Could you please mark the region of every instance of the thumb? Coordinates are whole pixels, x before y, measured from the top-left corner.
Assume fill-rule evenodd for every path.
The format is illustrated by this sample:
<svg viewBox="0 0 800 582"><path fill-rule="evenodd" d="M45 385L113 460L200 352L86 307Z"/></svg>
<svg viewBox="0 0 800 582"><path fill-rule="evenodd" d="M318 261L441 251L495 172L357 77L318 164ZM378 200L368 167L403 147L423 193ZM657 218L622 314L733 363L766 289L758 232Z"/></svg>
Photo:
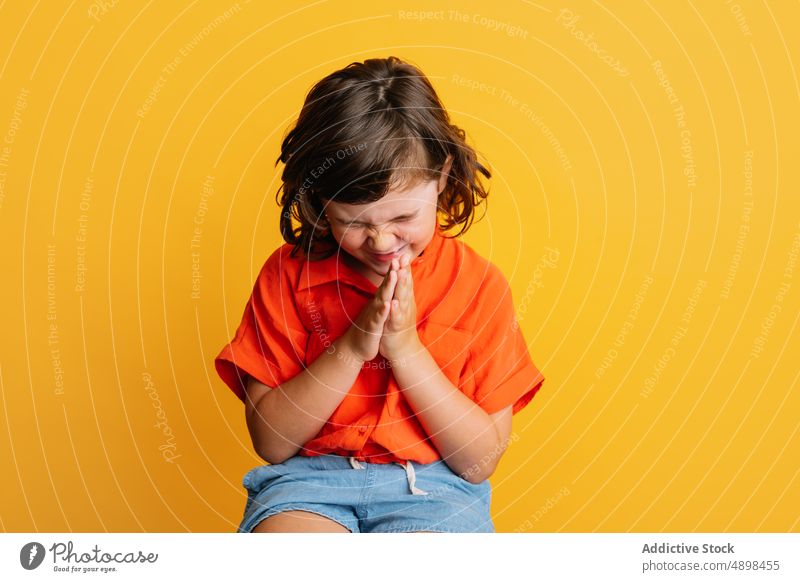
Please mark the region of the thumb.
<svg viewBox="0 0 800 582"><path fill-rule="evenodd" d="M390 319L391 315L391 300L387 300L389 301L384 301L378 312L377 329L383 331L385 328L385 326Z"/></svg>
<svg viewBox="0 0 800 582"><path fill-rule="evenodd" d="M392 333L395 331L394 328L395 314L398 307L396 300L393 299L388 302L389 304L389 311L385 320L384 333Z"/></svg>

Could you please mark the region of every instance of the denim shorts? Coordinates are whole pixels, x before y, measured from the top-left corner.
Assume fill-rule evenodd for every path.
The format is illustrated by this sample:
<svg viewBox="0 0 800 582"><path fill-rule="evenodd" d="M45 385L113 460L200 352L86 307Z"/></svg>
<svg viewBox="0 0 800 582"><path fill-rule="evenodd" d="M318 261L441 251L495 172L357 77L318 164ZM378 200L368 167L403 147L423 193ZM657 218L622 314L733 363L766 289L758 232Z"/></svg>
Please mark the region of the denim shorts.
<svg viewBox="0 0 800 582"><path fill-rule="evenodd" d="M318 514L339 523L353 533L388 533L426 531L455 533L464 532L495 533L490 514L491 486L488 480L473 484L458 476L441 460L428 464L414 462L381 464L358 461L354 458L337 455L303 456L298 455L278 464L258 466L247 472L242 482L248 493L243 519L237 533L249 533L261 520L284 511L301 510Z"/></svg>

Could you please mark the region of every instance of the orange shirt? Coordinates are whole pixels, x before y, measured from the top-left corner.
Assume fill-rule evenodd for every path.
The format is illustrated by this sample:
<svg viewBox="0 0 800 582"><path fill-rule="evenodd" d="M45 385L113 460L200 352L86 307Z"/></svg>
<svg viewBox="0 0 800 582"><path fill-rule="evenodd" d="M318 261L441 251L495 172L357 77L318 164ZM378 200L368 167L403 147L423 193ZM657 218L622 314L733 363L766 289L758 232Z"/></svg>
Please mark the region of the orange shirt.
<svg viewBox="0 0 800 582"><path fill-rule="evenodd" d="M515 414L528 404L545 379L531 359L516 318L510 289L502 272L459 239L446 238L438 225L434 236L422 254L411 263L420 339L451 383L489 414L511 405ZM291 379L314 361L331 343L345 332L377 290L377 286L347 265L339 253L321 261L308 262L302 252L290 258L291 245L285 244L272 253L260 271L233 340L225 346L215 360L216 370L222 379L244 403L247 374L272 388ZM364 363L355 384L317 435L300 450L299 455L340 454L379 463L412 461L429 464L441 458L399 390L387 361L379 354L374 360Z"/></svg>

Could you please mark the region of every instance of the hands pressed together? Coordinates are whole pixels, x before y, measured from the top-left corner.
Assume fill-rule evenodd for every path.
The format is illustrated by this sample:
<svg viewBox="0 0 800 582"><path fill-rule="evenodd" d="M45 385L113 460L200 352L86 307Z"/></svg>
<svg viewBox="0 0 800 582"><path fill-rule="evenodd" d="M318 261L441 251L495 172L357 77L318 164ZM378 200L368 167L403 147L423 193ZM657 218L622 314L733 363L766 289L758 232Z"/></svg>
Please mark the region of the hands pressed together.
<svg viewBox="0 0 800 582"><path fill-rule="evenodd" d="M373 360L379 352L386 360L394 361L401 360L419 350L421 345L416 327L417 318L410 261L406 254L398 259L394 259L375 296L365 307L350 329L350 348L357 357L365 361Z"/></svg>

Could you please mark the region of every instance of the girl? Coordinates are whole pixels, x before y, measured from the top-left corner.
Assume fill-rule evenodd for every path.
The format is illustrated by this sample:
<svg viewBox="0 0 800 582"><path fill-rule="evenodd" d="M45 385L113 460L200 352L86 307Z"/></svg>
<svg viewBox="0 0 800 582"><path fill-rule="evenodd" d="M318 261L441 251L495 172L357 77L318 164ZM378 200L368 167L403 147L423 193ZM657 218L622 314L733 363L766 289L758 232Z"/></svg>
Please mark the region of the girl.
<svg viewBox="0 0 800 582"><path fill-rule="evenodd" d="M476 206L488 195L478 176L492 177L466 143L464 131L453 125L430 83L419 69L394 57L353 63L321 80L311 90L295 125L283 141L279 161L283 163L280 229L286 243L270 255L260 272L235 335L214 361L219 375L245 404L246 420L256 453L270 464L251 469L242 481L249 494L239 532L492 532L489 480L509 442L513 415L528 404L545 379L531 360L516 318L508 283L500 270L464 243L443 233L460 224L459 237L472 223Z"/></svg>

